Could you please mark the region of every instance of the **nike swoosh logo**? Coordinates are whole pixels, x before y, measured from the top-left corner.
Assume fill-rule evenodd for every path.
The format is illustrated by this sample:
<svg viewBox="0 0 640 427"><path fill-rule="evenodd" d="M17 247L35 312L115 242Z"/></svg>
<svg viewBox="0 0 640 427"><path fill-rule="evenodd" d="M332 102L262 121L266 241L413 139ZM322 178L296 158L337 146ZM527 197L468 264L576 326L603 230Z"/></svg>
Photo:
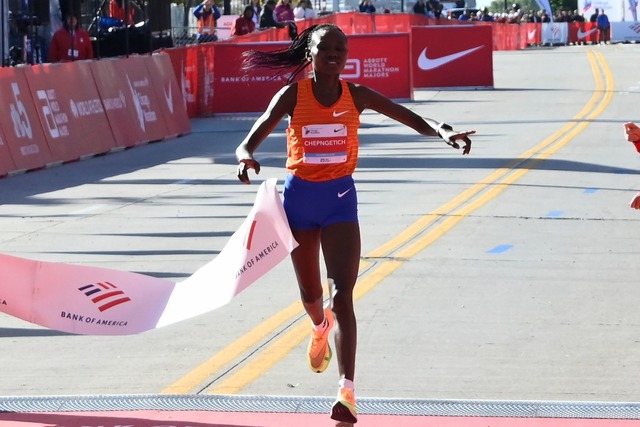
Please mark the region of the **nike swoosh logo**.
<svg viewBox="0 0 640 427"><path fill-rule="evenodd" d="M348 111L339 112L339 113L335 111L333 111L333 117L339 117L347 113Z"/></svg>
<svg viewBox="0 0 640 427"><path fill-rule="evenodd" d="M338 198L342 198L345 195L350 191L351 191L352 188L349 188L349 189L343 192L339 192L337 193L338 197Z"/></svg>
<svg viewBox="0 0 640 427"><path fill-rule="evenodd" d="M458 59L471 53L484 47L483 45L470 49L436 58L428 58L426 54L427 50L426 46L421 53L418 59L418 67L423 70L428 71L437 68L450 62Z"/></svg>
<svg viewBox="0 0 640 427"><path fill-rule="evenodd" d="M528 32L528 39L532 39L534 38L536 34L536 30L533 30Z"/></svg>
<svg viewBox="0 0 640 427"><path fill-rule="evenodd" d="M165 99L167 103L168 108L172 114L174 112L173 97L170 84L164 90Z"/></svg>
<svg viewBox="0 0 640 427"><path fill-rule="evenodd" d="M581 31L583 30L578 30L577 35L577 36L579 39L584 38L595 31L596 31L596 28L595 28L585 32Z"/></svg>

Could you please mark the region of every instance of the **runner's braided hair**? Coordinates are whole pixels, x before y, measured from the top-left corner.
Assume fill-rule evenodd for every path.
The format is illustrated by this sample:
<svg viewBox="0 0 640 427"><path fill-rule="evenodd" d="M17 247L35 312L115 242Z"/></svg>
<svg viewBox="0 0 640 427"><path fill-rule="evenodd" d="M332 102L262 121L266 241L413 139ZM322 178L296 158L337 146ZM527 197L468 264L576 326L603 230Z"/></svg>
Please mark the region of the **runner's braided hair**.
<svg viewBox="0 0 640 427"><path fill-rule="evenodd" d="M289 69L296 67L292 74L289 77L287 83L290 84L297 75L312 62L309 53L312 36L316 31L324 29L336 29L341 32L340 28L332 24L317 24L309 27L302 31L293 40L291 44L288 48L268 52L253 50L248 50L243 53L243 58L242 71L247 71L258 68L265 68L275 70L274 78L286 74Z"/></svg>

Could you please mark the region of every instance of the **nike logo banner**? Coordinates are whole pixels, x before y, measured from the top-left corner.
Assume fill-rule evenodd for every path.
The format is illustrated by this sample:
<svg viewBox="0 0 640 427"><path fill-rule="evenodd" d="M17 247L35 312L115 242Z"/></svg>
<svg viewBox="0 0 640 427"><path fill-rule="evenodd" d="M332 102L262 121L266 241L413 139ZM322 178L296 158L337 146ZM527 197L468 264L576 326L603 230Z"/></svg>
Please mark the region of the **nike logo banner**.
<svg viewBox="0 0 640 427"><path fill-rule="evenodd" d="M218 256L182 282L174 282L141 274L82 265L38 261L0 254L0 311L43 327L75 334L98 335L128 335L146 331L179 322L213 310L226 304L235 296L284 260L297 245L291 233L274 179L269 179L260 186L253 208L241 226L231 237Z"/></svg>
<svg viewBox="0 0 640 427"><path fill-rule="evenodd" d="M427 58L427 48L425 47L421 53L418 59L418 67L425 71L434 69L456 60L465 56L482 48L484 46L480 46L465 50L451 54L442 56L435 58Z"/></svg>
<svg viewBox="0 0 640 427"><path fill-rule="evenodd" d="M450 25L446 26L411 27L411 49L414 87L418 88L427 87L493 87L493 43L492 30L490 26Z"/></svg>

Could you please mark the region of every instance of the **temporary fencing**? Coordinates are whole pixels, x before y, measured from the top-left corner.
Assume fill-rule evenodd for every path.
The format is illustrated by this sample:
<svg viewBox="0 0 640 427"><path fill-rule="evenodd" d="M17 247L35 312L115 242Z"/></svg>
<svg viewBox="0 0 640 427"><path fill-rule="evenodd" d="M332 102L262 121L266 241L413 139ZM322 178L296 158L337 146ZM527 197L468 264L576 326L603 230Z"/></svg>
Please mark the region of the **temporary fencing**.
<svg viewBox="0 0 640 427"><path fill-rule="evenodd" d="M183 93L177 83L169 56L162 54L95 61L82 61L54 64L43 64L32 66L0 68L0 96L5 102L0 103L0 176L71 161L117 149L185 134L192 130L185 104Z"/></svg>

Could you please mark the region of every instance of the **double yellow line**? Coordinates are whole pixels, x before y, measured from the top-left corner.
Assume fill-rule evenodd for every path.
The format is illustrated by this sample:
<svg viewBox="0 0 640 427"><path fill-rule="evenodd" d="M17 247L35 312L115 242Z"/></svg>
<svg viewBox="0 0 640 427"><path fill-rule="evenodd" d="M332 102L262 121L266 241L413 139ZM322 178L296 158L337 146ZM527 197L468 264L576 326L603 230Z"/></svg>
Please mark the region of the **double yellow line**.
<svg viewBox="0 0 640 427"><path fill-rule="evenodd" d="M586 128L591 120L600 115L609 104L613 96L613 79L611 71L601 53L589 50L587 54L595 81L595 89L592 96L579 113L559 130L536 146L525 152L505 168L498 169L483 180L475 184L432 212L422 217L394 238L366 255L361 264L361 276L354 292L354 299L358 299L370 291L406 262L450 230L467 216L496 197L503 191L523 176L535 165L561 149ZM309 336L309 323L297 321L305 316L301 302L296 302L277 313L232 343L162 392L174 394L198 393L208 388L207 381L213 385L207 392L211 394L236 394L266 372ZM257 346L260 351L255 351L248 362L234 371L232 363ZM267 337L280 330L275 339L262 343ZM216 383L215 375L219 376L220 382Z"/></svg>

